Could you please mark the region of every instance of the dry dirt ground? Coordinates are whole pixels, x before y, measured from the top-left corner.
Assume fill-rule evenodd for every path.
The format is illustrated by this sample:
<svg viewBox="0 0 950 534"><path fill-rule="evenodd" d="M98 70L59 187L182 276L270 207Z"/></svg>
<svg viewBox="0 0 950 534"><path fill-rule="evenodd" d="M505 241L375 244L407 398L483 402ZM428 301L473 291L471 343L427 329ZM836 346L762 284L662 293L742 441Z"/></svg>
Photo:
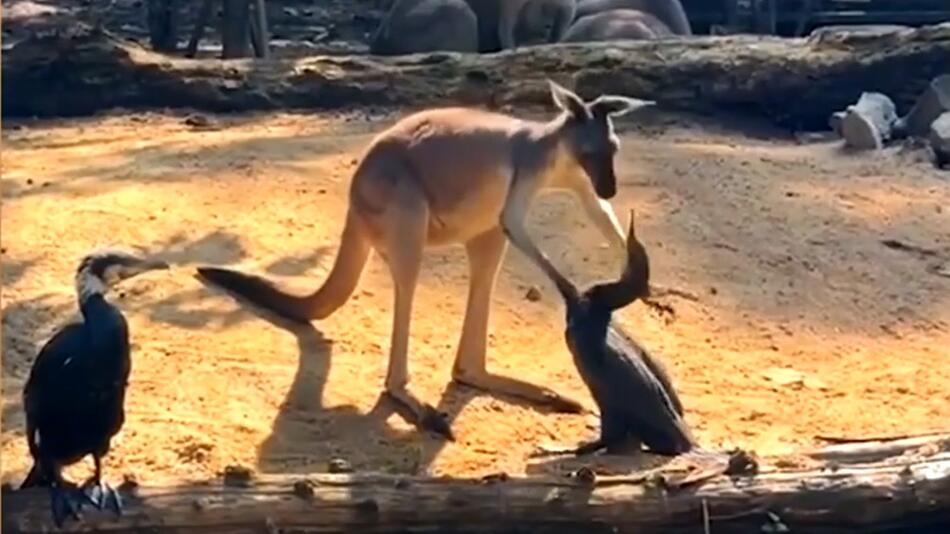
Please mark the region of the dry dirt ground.
<svg viewBox="0 0 950 534"><path fill-rule="evenodd" d="M544 443L573 444L596 434L593 416L544 413L519 403L448 385L461 320L468 275L461 248L434 250L427 254L414 312L410 360L414 391L450 415L458 440L452 444L417 432L378 399L385 375L392 291L385 265L374 257L353 299L333 316L310 327L289 327L250 310L192 278L194 264L225 264L265 273L287 286L308 290L321 282L332 262L346 206L347 186L362 147L392 116L276 115L219 118L222 129L205 131L188 126L180 117L147 114L28 124L4 130L2 235L3 313L3 477L17 482L28 467L20 395L32 358L54 327L76 316L73 272L81 255L102 244L145 248L176 264L173 270L128 281L114 296L129 318L135 355L124 430L114 439L106 473L112 480L131 473L141 482L212 478L232 463L269 473L321 472L332 458L345 458L358 470L478 476L497 471L516 473L558 468L556 462L528 462L531 452ZM817 445L815 435L874 436L945 430L950 414L950 185L917 151L895 148L871 157L841 154L834 142L800 143L791 138L735 133L687 118L652 117L648 123L622 122L621 191L613 203L625 221L628 208L637 207L640 235L652 255L654 281L694 292L700 300L668 299L676 314L661 314L636 303L616 317L668 364L699 440L711 448L741 447L775 455ZM563 307L551 285L517 252L509 251L494 300L488 364L493 370L554 388L593 407L562 342ZM530 227L542 246L581 285L616 272L618 261L568 197L552 196L535 205ZM539 302L524 298L529 286L541 288Z"/></svg>

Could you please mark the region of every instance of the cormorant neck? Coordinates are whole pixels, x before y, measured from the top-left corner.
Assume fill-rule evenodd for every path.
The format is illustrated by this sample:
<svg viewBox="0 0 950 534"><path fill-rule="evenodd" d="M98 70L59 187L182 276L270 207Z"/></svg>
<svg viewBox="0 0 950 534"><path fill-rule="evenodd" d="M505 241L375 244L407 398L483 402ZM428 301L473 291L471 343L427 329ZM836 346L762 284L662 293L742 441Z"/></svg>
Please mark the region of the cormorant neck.
<svg viewBox="0 0 950 534"><path fill-rule="evenodd" d="M107 286L102 279L87 271L81 271L76 278L76 285L80 307L89 299L96 296L103 297L107 290Z"/></svg>
<svg viewBox="0 0 950 534"><path fill-rule="evenodd" d="M588 342L599 343L606 343L607 331L609 325L611 321L612 314L609 309L591 303L585 299L580 299L576 308L572 308L569 313L575 317L568 317L568 321L572 324L572 329L581 336Z"/></svg>

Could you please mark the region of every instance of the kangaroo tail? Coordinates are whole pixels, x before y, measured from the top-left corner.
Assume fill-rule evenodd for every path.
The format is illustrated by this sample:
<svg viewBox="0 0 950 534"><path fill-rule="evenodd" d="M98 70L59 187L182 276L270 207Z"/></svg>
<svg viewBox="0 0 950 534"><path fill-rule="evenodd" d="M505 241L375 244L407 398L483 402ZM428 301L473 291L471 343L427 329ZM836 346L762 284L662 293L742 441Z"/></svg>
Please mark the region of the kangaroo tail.
<svg viewBox="0 0 950 534"><path fill-rule="evenodd" d="M282 290L265 278L232 270L214 267L198 267L197 272L200 277L239 296L258 306L290 319L304 322L327 317L344 304L355 290L371 252L371 243L358 216L351 211L347 216L341 239L341 244L333 266L326 280L320 288L308 295L295 295Z"/></svg>

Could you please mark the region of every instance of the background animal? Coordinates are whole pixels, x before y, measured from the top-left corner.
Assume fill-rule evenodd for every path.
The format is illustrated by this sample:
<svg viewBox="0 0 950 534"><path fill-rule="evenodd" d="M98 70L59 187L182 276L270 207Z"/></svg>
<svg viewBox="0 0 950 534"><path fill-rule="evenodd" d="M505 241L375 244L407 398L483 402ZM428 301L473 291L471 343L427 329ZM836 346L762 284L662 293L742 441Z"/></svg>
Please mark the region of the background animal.
<svg viewBox="0 0 950 534"><path fill-rule="evenodd" d="M585 16L575 21L563 37L562 42L583 42L606 41L629 39L655 39L674 35L672 31L661 21L652 15L641 11L626 9L614 9Z"/></svg>
<svg viewBox="0 0 950 534"><path fill-rule="evenodd" d="M676 35L692 35L692 30L685 11L680 0L578 0L575 18L575 22L590 15L615 9L629 9L641 11L652 15L661 21Z"/></svg>
<svg viewBox="0 0 950 534"><path fill-rule="evenodd" d="M594 285L582 294L548 262L542 261L537 264L555 284L566 303L566 323L565 338L578 370L599 408L601 427L599 438L574 450L578 455L606 448L610 453L632 443L644 444L655 453L674 455L690 452L697 445L682 416L683 408L664 367L639 343L611 321L612 312L650 294L649 259L646 251L635 235L634 214L631 210L627 244L627 265L618 281Z"/></svg>
<svg viewBox="0 0 950 534"><path fill-rule="evenodd" d="M466 0L476 15L478 21L479 51L483 53L515 48L517 45L540 40L547 42L558 42L573 20L576 8L576 0ZM522 43L519 39L526 39Z"/></svg>
<svg viewBox="0 0 950 534"><path fill-rule="evenodd" d="M77 517L82 500L88 500L101 509L107 500L118 514L122 508L119 494L101 480L102 457L109 451L111 439L124 424L124 398L131 366L128 327L120 310L105 299L105 292L115 283L147 271L168 268L165 262L144 259L119 251L97 251L83 258L75 275L82 321L63 327L43 346L33 364L23 392L27 442L34 464L21 487L48 486L51 492L51 505L54 521L60 526L67 516ZM79 460L91 453L95 464L95 474L79 488L62 478L61 469Z"/></svg>
<svg viewBox="0 0 950 534"><path fill-rule="evenodd" d="M575 0L530 0L523 6L516 20L513 39L515 46L521 46L560 42L574 18L576 5Z"/></svg>
<svg viewBox="0 0 950 534"><path fill-rule="evenodd" d="M199 276L285 317L302 321L326 318L346 302L356 286L372 251L377 251L388 264L395 288L394 313L385 393L404 406L418 425L451 437L451 431L434 408L416 399L409 390L408 350L412 303L425 247L463 243L468 254L470 273L468 300L453 371L454 381L471 387L515 396L563 411L579 411L580 404L541 387L512 378L491 374L486 370L486 348L490 303L497 274L509 240L530 258L544 257L525 230L525 220L533 199L541 190L560 189L573 191L594 223L614 246L622 250L626 238L608 201L618 191L613 163L619 144L610 118L651 103L607 94L587 103L571 91L550 82L551 95L561 113L548 122L536 122L475 109L447 108L426 110L408 116L377 136L358 165L350 187L349 207L336 260L323 286L306 296L284 292L263 278L221 268L199 267Z"/></svg>
<svg viewBox="0 0 950 534"><path fill-rule="evenodd" d="M475 14L464 0L397 0L383 19L370 41L370 53L378 55L395 55L435 51L478 52L478 26Z"/></svg>

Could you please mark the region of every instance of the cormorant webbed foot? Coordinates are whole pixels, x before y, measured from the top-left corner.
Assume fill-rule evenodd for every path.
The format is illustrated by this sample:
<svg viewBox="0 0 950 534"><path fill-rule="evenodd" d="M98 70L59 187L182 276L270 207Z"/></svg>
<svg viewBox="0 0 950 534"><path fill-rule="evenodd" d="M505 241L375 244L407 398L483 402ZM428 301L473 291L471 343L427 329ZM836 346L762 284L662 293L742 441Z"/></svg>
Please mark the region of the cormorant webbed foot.
<svg viewBox="0 0 950 534"><path fill-rule="evenodd" d="M117 516L121 516L122 512L122 500L120 494L112 486L94 477L86 481L81 488L85 500L89 502L98 509L101 510L107 506L113 510Z"/></svg>
<svg viewBox="0 0 950 534"><path fill-rule="evenodd" d="M61 485L57 484L50 487L50 497L52 518L57 527L62 527L68 517L78 521L81 519L80 513L82 493L73 485L67 483Z"/></svg>

